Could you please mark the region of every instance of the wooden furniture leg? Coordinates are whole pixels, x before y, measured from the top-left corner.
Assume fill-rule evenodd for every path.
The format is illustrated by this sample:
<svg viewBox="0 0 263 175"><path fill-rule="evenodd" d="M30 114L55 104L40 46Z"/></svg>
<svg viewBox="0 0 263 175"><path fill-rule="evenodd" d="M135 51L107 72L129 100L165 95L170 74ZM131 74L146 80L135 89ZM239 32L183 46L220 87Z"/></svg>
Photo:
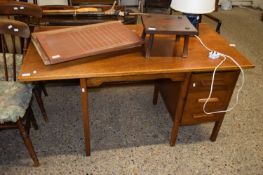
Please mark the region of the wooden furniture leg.
<svg viewBox="0 0 263 175"><path fill-rule="evenodd" d="M146 54L147 47L146 49L145 47L145 39L147 34L146 34L145 30L143 30L141 36L142 40L144 41L142 47L143 49L144 47L143 52L145 56Z"/></svg>
<svg viewBox="0 0 263 175"><path fill-rule="evenodd" d="M41 95L41 90L39 90L40 88L38 84L34 87L36 88L33 88L33 93L35 97L40 108L42 114L45 121L46 122L48 122L48 119L46 111L44 107L43 100L42 102Z"/></svg>
<svg viewBox="0 0 263 175"><path fill-rule="evenodd" d="M30 104L26 112L26 116L28 116L26 120L26 122L24 127L27 134L28 135L30 135L30 131L31 125L32 123L33 128L36 130L40 129L38 127L38 125L34 116L33 110L32 109L31 104Z"/></svg>
<svg viewBox="0 0 263 175"><path fill-rule="evenodd" d="M149 39L146 50L146 58L150 58L150 54L153 44L154 38L154 34L151 33Z"/></svg>
<svg viewBox="0 0 263 175"><path fill-rule="evenodd" d="M189 72L185 77L184 81L182 82L181 83L179 93L178 102L176 107L176 111L175 113L173 125L171 133L170 142L170 146L174 146L176 142L177 137L180 124L183 112L183 110L185 103L186 96L191 74Z"/></svg>
<svg viewBox="0 0 263 175"><path fill-rule="evenodd" d="M159 89L159 85L158 82L155 82L154 89L153 100L153 104L156 105L158 100Z"/></svg>
<svg viewBox="0 0 263 175"><path fill-rule="evenodd" d="M34 163L34 166L38 166L40 165L36 154L30 138L26 132L24 127L20 119L17 122L17 126L19 130L19 132L30 155Z"/></svg>
<svg viewBox="0 0 263 175"><path fill-rule="evenodd" d="M83 116L82 115L84 134L84 138L85 146L86 156L90 156L91 155L90 150L90 131L89 122L88 105L88 99L87 84L86 79L80 79L81 95L82 104L82 108Z"/></svg>
<svg viewBox="0 0 263 175"><path fill-rule="evenodd" d="M190 36L186 35L184 37L184 43L183 52L183 56L184 58L188 56L188 49L189 37Z"/></svg>
<svg viewBox="0 0 263 175"><path fill-rule="evenodd" d="M218 6L219 0L216 0L215 5L215 11L219 11L218 10L219 4Z"/></svg>
<svg viewBox="0 0 263 175"><path fill-rule="evenodd" d="M180 40L180 35L176 35L176 42L179 42Z"/></svg>
<svg viewBox="0 0 263 175"><path fill-rule="evenodd" d="M45 86L43 82L40 82L39 84L41 92L42 90L44 94L46 96L48 96L48 94Z"/></svg>
<svg viewBox="0 0 263 175"><path fill-rule="evenodd" d="M28 111L29 109L29 114L30 122L31 122L34 129L37 130L39 129L38 125L35 118L33 111L31 106L29 106Z"/></svg>
<svg viewBox="0 0 263 175"><path fill-rule="evenodd" d="M210 139L212 142L216 141L220 128L224 119L224 117L220 120L215 122L215 123L212 133L210 137Z"/></svg>
<svg viewBox="0 0 263 175"><path fill-rule="evenodd" d="M143 30L141 36L141 37L144 41L146 37L146 33L145 30Z"/></svg>

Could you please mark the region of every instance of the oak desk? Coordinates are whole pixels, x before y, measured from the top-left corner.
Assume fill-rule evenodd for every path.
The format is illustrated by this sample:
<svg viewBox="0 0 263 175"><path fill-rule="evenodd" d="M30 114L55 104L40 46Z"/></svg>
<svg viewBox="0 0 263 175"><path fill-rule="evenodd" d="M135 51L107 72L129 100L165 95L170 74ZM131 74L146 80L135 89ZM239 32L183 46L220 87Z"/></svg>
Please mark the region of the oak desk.
<svg viewBox="0 0 263 175"><path fill-rule="evenodd" d="M23 82L53 80L80 79L80 87L82 104L84 136L85 143L86 155L90 156L90 133L88 107L88 88L93 87L97 87L106 82L138 81L141 80L170 80L178 85L172 92L178 92L176 101L171 103L167 102L168 106L172 104L173 108L172 112L174 120L171 136L170 144L174 146L179 126L180 125L184 106L187 102L186 98L189 86L191 75L195 73L206 72L211 73L220 60L214 60L208 59L208 51L192 36L189 41L189 54L187 58L182 58L180 55L175 57L175 50L181 50L183 43L175 44L175 37L171 37L161 36L156 38L152 51L152 59L145 59L144 55L140 49L129 52L117 53L109 55L100 55L59 64L55 65L45 66L32 43L29 46L28 51L24 58L22 67L19 74L19 80ZM202 23L200 26L200 36L209 47L216 50L221 51L234 57L243 68L251 68L255 66L251 63L234 48L230 47L227 41L207 25ZM220 67L219 71L230 71L239 72L236 66L232 62L228 61ZM138 25L133 25L129 27L139 35L142 33L142 26ZM37 30L50 30L50 27L41 27ZM32 76L22 76L23 73L30 73ZM235 88L235 83L233 83L231 88Z"/></svg>

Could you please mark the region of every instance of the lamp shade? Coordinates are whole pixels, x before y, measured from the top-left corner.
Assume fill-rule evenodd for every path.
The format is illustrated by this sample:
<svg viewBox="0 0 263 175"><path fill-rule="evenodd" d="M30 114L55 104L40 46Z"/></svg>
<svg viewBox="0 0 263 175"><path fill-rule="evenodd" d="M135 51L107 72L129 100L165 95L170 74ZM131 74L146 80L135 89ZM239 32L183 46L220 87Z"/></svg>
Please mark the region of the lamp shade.
<svg viewBox="0 0 263 175"><path fill-rule="evenodd" d="M175 10L178 11L185 13L196 14L202 14L209 13L215 10L215 0L172 0L170 7Z"/></svg>

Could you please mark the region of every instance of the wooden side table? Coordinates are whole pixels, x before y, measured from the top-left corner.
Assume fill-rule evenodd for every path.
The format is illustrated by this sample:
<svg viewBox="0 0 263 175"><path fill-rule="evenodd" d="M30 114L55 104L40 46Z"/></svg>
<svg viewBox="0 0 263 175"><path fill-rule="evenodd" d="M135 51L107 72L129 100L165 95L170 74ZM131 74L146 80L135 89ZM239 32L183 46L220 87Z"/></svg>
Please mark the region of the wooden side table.
<svg viewBox="0 0 263 175"><path fill-rule="evenodd" d="M150 35L149 40L146 47L146 58L150 58L150 54L154 40L154 36L155 34L176 35L177 37L176 41L178 41L178 36L184 36L184 38L183 57L187 57L188 55L188 48L189 36L193 35L197 35L198 33L197 29L193 26L187 18L186 16L178 15L180 16L172 15L149 15L145 16L142 16L142 21L144 28L142 35L142 38L145 39L147 34L149 34Z"/></svg>

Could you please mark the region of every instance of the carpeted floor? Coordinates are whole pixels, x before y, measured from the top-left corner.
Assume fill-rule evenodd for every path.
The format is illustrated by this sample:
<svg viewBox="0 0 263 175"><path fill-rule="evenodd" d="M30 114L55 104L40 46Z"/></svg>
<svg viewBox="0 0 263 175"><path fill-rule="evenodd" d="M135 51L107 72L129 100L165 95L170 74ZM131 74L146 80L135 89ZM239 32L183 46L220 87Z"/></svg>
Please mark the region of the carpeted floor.
<svg viewBox="0 0 263 175"><path fill-rule="evenodd" d="M246 82L240 97L239 105L231 112L227 114L216 142L212 143L209 139L213 124L205 124L180 128L178 141L176 147L170 147L168 143L172 123L161 99L156 107L152 105L153 85L110 87L91 90L89 103L91 122L91 139L92 153L91 157L84 157L84 148L81 115L80 90L78 86L62 86L58 84L50 84L47 88L49 96L43 97L49 119L48 123L43 122L38 106L34 103L34 111L39 123L40 129L36 131L32 130L31 137L39 158L41 166L36 168L32 166L32 162L17 131L11 130L0 132L0 174L41 174L45 175L52 174L61 174L118 175L123 174L140 175L209 174L254 174L263 174L263 83L262 79L263 69L263 24L260 20L262 11L245 8L235 8L231 11L219 11L214 14L223 20L222 36L226 37L230 43L235 43L238 50L245 55L257 66L254 70L246 70Z"/></svg>

